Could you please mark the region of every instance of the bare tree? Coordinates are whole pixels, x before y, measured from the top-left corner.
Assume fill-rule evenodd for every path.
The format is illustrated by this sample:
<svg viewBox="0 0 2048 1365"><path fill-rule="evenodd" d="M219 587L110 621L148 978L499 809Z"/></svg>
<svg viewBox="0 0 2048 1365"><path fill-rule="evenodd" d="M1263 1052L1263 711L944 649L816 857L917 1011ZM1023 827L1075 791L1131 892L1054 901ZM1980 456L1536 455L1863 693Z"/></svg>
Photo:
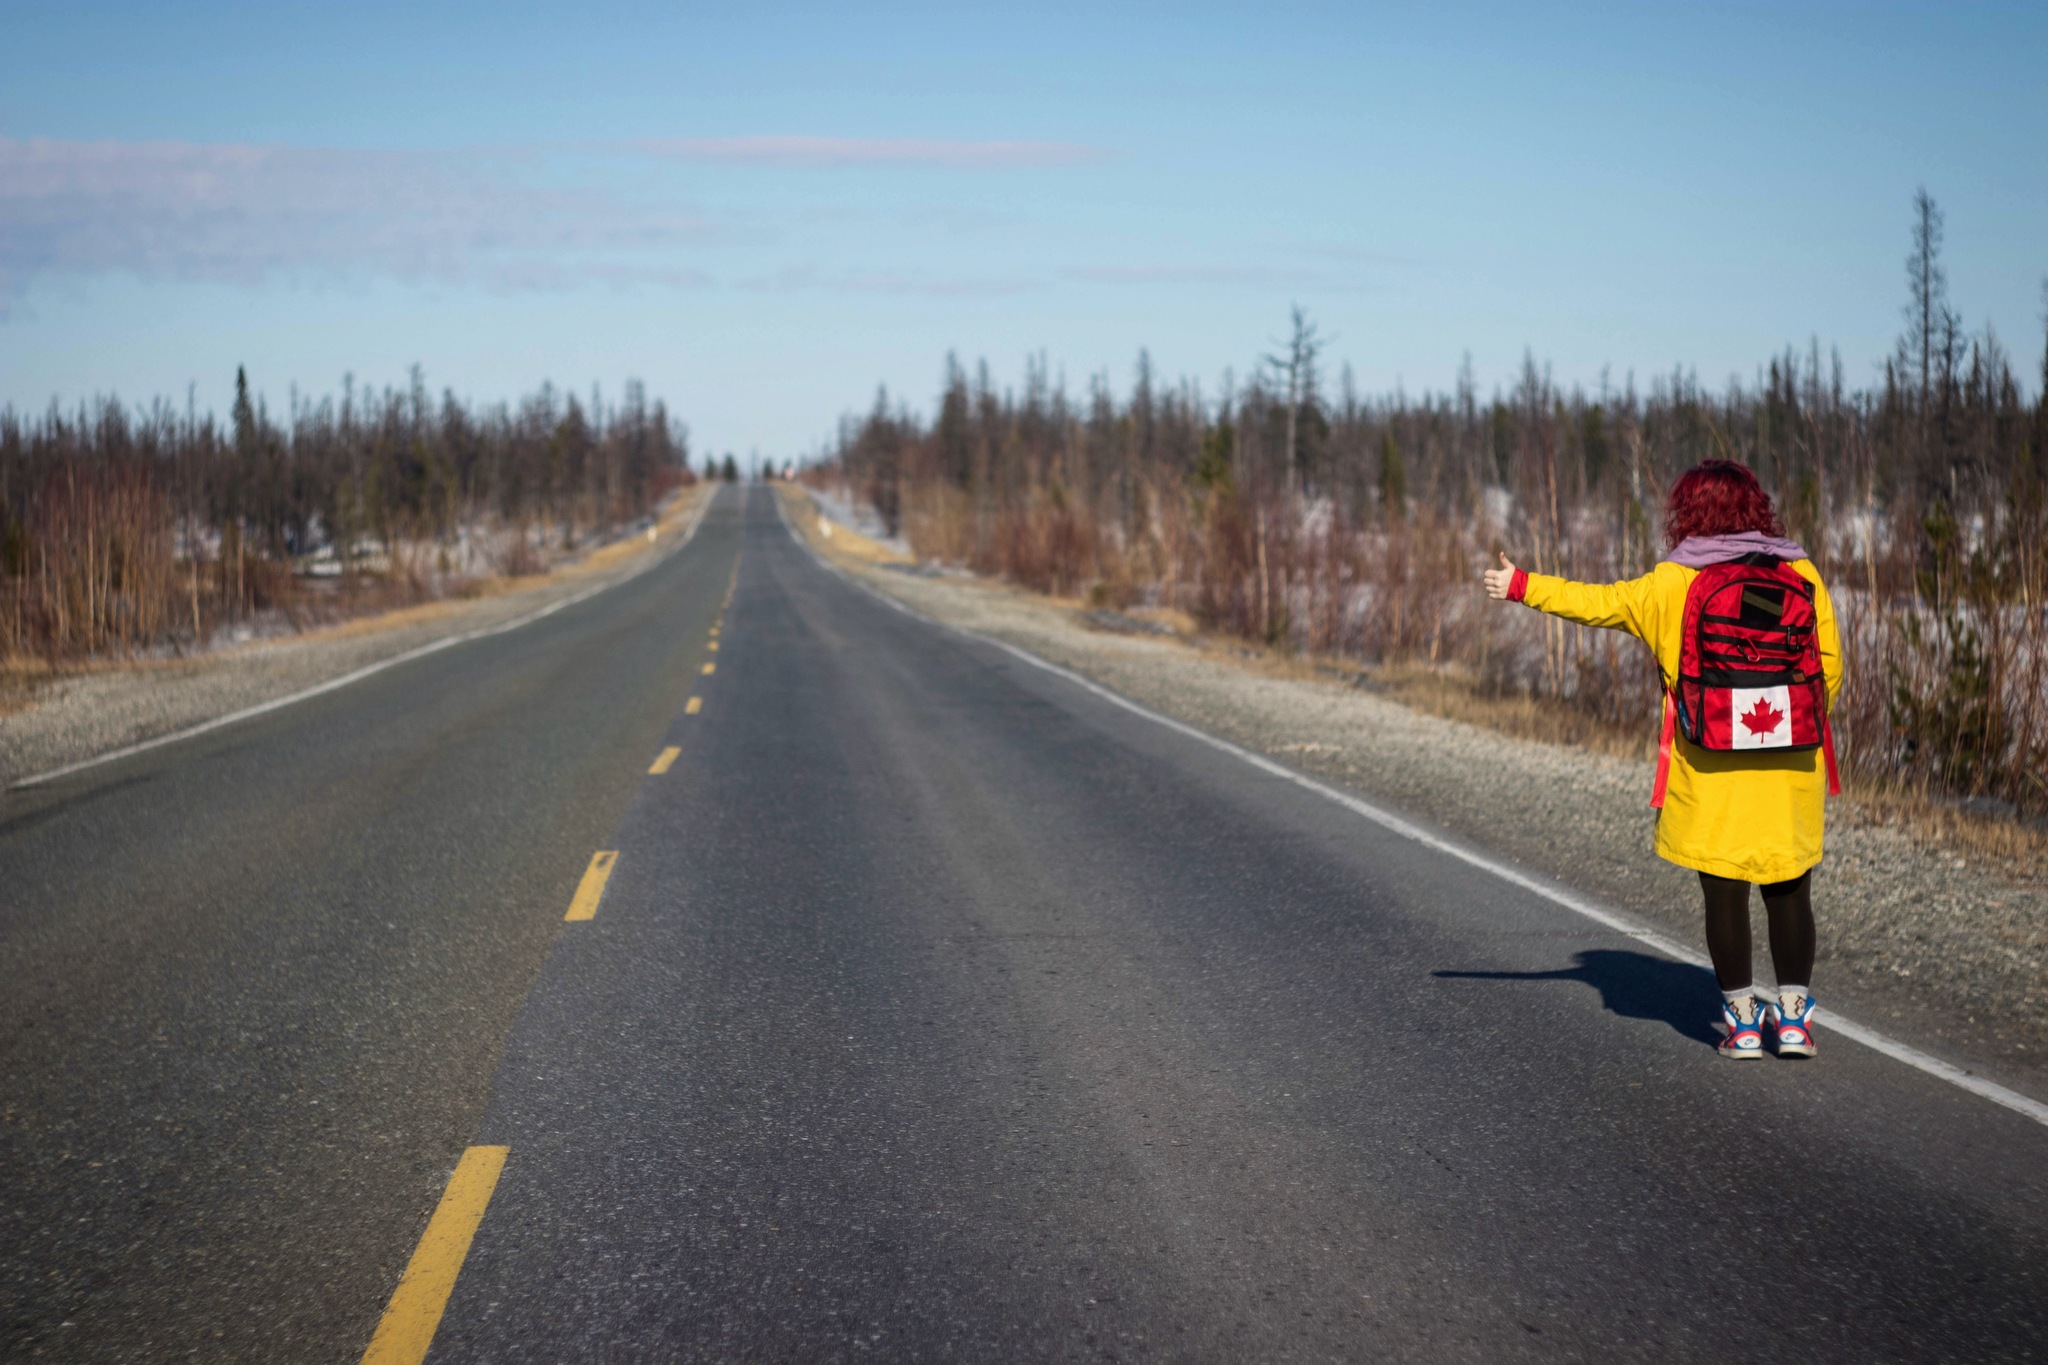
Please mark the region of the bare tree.
<svg viewBox="0 0 2048 1365"><path fill-rule="evenodd" d="M1284 380L1285 403L1284 480L1287 497L1292 501L1300 493L1299 440L1300 420L1303 404L1313 398L1317 388L1317 360L1324 343L1302 307L1295 304L1291 309L1291 330L1283 353L1266 355L1264 363Z"/></svg>
<svg viewBox="0 0 2048 1365"><path fill-rule="evenodd" d="M1906 260L1910 300L1904 311L1908 330L1902 341L1902 353L1909 369L1917 368L1919 379L1917 398L1923 422L1931 406L1937 357L1943 349L1945 332L1952 338L1961 323L1948 306L1946 273L1940 262L1945 226L1944 216L1924 187L1915 192L1911 252Z"/></svg>

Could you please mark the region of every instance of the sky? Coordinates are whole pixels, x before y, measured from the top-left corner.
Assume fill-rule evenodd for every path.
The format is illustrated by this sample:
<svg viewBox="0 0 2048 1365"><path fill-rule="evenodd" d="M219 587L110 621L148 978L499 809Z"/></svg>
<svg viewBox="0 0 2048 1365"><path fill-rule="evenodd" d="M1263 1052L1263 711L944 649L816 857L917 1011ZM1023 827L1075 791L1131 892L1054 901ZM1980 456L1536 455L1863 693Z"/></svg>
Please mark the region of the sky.
<svg viewBox="0 0 2048 1365"><path fill-rule="evenodd" d="M27 410L104 393L226 410L238 364L273 407L356 384L399 384L416 363L431 387L488 403L554 384L616 396L635 377L689 425L694 451L803 459L879 388L928 409L950 351L1013 386L1036 354L1079 391L1098 372L1125 389L1142 348L1160 375L1196 377L1210 394L1275 348L1299 304L1365 393L1448 389L1468 353L1482 391L1511 383L1525 353L1587 389L1686 369L1717 389L1791 346L1838 348L1851 385L1870 384L1900 332L1912 196L1923 185L1944 209L1951 299L1972 331L1990 326L2038 388L2048 252L2048 5L1806 3L958 5L371 3L0 3L0 403Z"/></svg>

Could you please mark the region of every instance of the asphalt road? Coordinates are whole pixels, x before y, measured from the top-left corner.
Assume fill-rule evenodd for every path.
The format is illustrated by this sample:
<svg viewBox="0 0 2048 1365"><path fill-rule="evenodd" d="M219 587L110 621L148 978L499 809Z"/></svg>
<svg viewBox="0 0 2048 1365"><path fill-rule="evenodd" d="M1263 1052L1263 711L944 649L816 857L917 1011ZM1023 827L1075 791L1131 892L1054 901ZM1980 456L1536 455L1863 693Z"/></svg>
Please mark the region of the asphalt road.
<svg viewBox="0 0 2048 1365"><path fill-rule="evenodd" d="M1825 1034L1821 1060L1733 1065L1712 1055L1710 978L981 643L912 619L824 571L784 533L765 490L726 493L690 546L639 578L518 632L452 649L267 718L8 797L0 815L0 1160L6 1181L0 1356L87 1359L357 1360L464 1149L502 1146L507 1158L434 1339L432 1360L1581 1359L2026 1360L2048 1355L2048 1128ZM561 921L595 851L619 855L593 919Z"/></svg>

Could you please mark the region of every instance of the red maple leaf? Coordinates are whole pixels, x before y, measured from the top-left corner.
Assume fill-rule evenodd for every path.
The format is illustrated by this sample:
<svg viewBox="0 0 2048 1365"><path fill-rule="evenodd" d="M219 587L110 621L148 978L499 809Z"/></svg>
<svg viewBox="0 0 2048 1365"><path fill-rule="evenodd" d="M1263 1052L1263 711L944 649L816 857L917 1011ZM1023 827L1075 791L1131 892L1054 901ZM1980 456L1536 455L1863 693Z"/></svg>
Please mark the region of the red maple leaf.
<svg viewBox="0 0 2048 1365"><path fill-rule="evenodd" d="M1742 722L1752 733L1760 736L1768 734L1775 730L1784 718L1784 713L1770 706L1767 700L1759 698L1751 709L1741 717Z"/></svg>

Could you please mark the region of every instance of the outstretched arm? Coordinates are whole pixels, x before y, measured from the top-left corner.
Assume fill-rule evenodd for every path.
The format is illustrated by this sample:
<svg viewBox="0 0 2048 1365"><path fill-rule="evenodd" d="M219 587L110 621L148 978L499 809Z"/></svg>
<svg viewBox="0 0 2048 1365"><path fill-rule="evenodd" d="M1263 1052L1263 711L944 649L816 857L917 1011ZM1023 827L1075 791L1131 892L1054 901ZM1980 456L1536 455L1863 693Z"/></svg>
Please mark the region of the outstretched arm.
<svg viewBox="0 0 2048 1365"><path fill-rule="evenodd" d="M1524 602L1535 609L1583 624L1623 630L1652 643L1658 638L1658 599L1653 574L1614 584L1583 584L1547 575L1530 575L1500 553L1498 567L1484 571L1483 580L1489 598Z"/></svg>

